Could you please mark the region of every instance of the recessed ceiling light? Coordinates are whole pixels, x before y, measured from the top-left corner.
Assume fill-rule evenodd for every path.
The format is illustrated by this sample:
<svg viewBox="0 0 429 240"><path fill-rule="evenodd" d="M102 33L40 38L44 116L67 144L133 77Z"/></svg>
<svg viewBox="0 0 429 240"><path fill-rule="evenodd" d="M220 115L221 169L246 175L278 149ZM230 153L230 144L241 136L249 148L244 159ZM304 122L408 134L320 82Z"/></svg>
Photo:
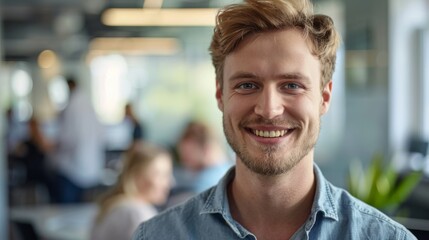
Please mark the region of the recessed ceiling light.
<svg viewBox="0 0 429 240"><path fill-rule="evenodd" d="M102 21L105 25L112 26L214 26L218 9L214 8L176 9L131 9L113 8L105 11L102 16Z"/></svg>

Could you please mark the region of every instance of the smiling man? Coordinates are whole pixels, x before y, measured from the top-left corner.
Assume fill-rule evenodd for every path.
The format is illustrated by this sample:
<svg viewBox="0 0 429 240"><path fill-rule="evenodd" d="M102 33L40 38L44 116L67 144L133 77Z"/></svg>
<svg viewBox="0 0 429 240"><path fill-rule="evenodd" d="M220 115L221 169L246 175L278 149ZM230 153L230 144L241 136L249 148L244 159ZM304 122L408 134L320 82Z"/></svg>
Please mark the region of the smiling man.
<svg viewBox="0 0 429 240"><path fill-rule="evenodd" d="M329 16L313 14L311 3L305 0L248 0L243 3L227 6L219 12L211 46L212 59L216 72L216 97L223 119L224 132L229 143L236 154L236 164L217 185L179 206L168 210L140 226L133 239L266 239L271 240L286 239L416 239L408 230L382 213L354 198L344 190L335 187L328 182L314 163L314 149L320 130L320 118L328 111L332 93L332 80L339 37Z"/></svg>

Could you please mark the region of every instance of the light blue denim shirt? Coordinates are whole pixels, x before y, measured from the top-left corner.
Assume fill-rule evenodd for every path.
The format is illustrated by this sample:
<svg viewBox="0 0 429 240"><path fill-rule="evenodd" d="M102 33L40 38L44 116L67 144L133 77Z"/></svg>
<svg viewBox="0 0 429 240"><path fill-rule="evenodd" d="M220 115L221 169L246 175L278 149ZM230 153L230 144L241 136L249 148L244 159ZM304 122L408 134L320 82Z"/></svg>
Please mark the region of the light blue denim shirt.
<svg viewBox="0 0 429 240"><path fill-rule="evenodd" d="M315 199L309 216L306 222L290 239L309 239L354 239L358 240L369 239L393 239L397 240L408 239L416 239L405 227L397 223L381 212L353 197L345 190L335 187L325 179L319 168L315 164L314 169L317 183ZM255 236L232 218L229 207L227 193L227 185L234 177L236 168L232 168L228 172L216 186L200 194L181 205L169 209L148 221L141 224L134 235L133 240L168 240L172 239L179 240L198 240L241 239L256 240Z"/></svg>

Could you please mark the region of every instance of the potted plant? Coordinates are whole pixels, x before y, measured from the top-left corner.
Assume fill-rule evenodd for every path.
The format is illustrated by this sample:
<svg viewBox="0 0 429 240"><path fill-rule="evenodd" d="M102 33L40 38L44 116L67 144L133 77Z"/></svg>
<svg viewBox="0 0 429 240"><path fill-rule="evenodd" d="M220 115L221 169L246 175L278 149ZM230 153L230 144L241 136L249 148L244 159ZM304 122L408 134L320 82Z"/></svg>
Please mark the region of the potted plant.
<svg viewBox="0 0 429 240"><path fill-rule="evenodd" d="M393 215L399 208L400 204L404 202L418 183L423 175L421 171L414 171L403 174L398 173L391 162L386 163L382 155L378 154L375 154L371 161L368 169L364 170L360 161L354 161L350 166L348 177L348 188L350 193L354 196L382 211L389 215Z"/></svg>

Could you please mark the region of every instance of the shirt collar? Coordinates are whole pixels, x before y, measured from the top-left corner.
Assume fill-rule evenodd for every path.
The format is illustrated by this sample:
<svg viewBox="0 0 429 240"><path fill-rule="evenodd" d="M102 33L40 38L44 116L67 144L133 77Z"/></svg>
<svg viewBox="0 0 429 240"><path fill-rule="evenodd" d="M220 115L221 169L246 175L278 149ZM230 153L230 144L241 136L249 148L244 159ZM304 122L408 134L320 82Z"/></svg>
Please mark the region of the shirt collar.
<svg viewBox="0 0 429 240"><path fill-rule="evenodd" d="M315 163L314 166L314 170L316 181L316 191L314 200L311 212L311 215L314 216L319 212L323 213L324 217L332 219L338 221L338 212L337 207L334 203L333 191L332 186L326 179L319 168Z"/></svg>
<svg viewBox="0 0 429 240"><path fill-rule="evenodd" d="M217 186L211 189L206 201L200 213L201 214L221 214L224 219L229 226L240 238L244 238L252 233L247 230L240 224L233 219L230 211L227 194L228 188L228 184L232 181L235 176L235 166L232 166L224 176L219 182Z"/></svg>
<svg viewBox="0 0 429 240"><path fill-rule="evenodd" d="M228 185L235 176L235 167L231 167L224 177L220 180L218 185L211 189L207 199L200 213L201 214L212 214L214 213L221 214L226 221L235 232L242 237L251 234L234 220L230 212L227 194ZM338 222L338 211L335 205L332 191L332 187L328 181L324 177L318 166L314 163L314 170L316 181L316 192L310 216L312 226L316 220L316 215L320 212L323 217L332 219Z"/></svg>
<svg viewBox="0 0 429 240"><path fill-rule="evenodd" d="M235 166L232 166L227 172L215 187L211 189L207 199L200 213L200 214L211 213L219 213L223 215L230 215L228 200L227 195L228 184L232 181L235 176Z"/></svg>

